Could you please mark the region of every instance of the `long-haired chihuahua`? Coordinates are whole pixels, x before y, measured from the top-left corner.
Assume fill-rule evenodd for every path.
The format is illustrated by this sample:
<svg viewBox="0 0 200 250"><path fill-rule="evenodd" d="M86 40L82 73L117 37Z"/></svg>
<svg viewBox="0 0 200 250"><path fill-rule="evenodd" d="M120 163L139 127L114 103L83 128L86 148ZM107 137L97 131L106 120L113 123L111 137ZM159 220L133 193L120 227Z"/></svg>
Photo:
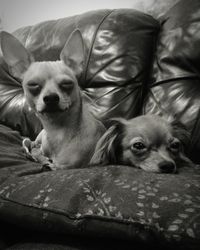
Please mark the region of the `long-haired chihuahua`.
<svg viewBox="0 0 200 250"><path fill-rule="evenodd" d="M130 165L144 170L149 172L166 173L175 173L178 167L185 165L193 165L192 161L188 158L186 156L184 152L184 146L189 145L190 139L189 132L180 124L174 122L170 123L163 118L155 115L144 115L128 120L121 118L112 119L112 125L103 135L98 142L96 146L95 152L91 160L90 164L94 165L99 164L104 165L113 164Z"/></svg>

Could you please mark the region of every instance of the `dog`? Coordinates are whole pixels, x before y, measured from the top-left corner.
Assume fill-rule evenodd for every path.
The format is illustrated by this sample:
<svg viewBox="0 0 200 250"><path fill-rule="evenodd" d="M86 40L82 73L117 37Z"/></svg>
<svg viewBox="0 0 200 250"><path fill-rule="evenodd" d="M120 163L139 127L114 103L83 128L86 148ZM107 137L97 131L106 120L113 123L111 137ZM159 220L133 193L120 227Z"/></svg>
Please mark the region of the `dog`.
<svg viewBox="0 0 200 250"><path fill-rule="evenodd" d="M145 171L159 173L176 173L178 167L185 165L193 166L192 161L188 158L186 156L184 152L184 146L189 144L189 134L182 125L174 122L170 123L163 118L155 115L144 115L128 120L122 118L112 119L112 125L104 134L97 143L94 154L90 163L92 165L99 165L117 164L133 166L144 170Z"/></svg>
<svg viewBox="0 0 200 250"><path fill-rule="evenodd" d="M12 75L21 81L26 101L31 109L33 110L41 122L43 129L39 134L34 142L27 138L23 142L23 146L29 156L35 160L50 167L52 169L77 168L87 166L92 156L97 141L105 131L103 124L94 117L89 109L87 104L83 101L82 94L79 87L78 82L84 67L84 43L81 33L77 28L70 36L60 54L60 60L56 61L45 61L39 62L34 60L30 53L26 49L15 37L5 31L1 32L1 46L3 57L9 68Z"/></svg>

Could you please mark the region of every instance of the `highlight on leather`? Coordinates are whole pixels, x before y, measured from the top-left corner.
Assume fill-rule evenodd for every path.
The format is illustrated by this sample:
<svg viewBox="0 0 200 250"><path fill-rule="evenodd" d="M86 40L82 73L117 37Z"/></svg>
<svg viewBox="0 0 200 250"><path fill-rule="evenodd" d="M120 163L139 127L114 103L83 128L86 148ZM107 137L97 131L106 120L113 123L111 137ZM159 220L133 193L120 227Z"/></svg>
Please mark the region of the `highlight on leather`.
<svg viewBox="0 0 200 250"><path fill-rule="evenodd" d="M157 21L150 16L138 11L127 9L120 9L118 10L102 10L92 11L79 15L41 23L37 25L21 28L13 33L26 47L36 61L59 60L59 55L67 39L74 30L78 28L81 32L83 37L85 48L85 53L84 68L79 83L81 88L88 97L94 101L89 103L91 110L98 119L104 120L116 116L132 117L140 112L142 105L143 93L151 64L151 60L155 45L156 37L159 30L159 25ZM20 131L22 135L29 136L33 139L41 128L40 124L32 112L27 106L24 99L20 79L14 78L2 57L0 57L0 121Z"/></svg>

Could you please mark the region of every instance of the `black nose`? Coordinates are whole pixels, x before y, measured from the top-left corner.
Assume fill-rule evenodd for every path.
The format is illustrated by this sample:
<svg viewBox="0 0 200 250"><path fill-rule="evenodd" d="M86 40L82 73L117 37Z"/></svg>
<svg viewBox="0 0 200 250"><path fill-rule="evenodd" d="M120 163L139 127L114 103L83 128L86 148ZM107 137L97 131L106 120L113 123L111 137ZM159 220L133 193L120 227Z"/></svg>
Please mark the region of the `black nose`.
<svg viewBox="0 0 200 250"><path fill-rule="evenodd" d="M160 163L159 164L158 166L162 173L170 173L175 172L176 168L175 164L172 162L168 161L164 161Z"/></svg>
<svg viewBox="0 0 200 250"><path fill-rule="evenodd" d="M56 94L51 94L44 96L43 100L45 104L49 105L50 104L58 104L59 100L59 96Z"/></svg>

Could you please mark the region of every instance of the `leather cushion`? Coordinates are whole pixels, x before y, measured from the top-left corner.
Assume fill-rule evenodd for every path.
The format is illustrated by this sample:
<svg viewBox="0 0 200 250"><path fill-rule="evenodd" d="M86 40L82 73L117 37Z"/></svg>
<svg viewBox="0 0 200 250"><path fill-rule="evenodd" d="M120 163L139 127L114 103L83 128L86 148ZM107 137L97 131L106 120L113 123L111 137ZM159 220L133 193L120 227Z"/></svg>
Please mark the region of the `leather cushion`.
<svg viewBox="0 0 200 250"><path fill-rule="evenodd" d="M32 26L19 29L14 34L34 56L35 60L58 60L60 52L69 36L74 29L78 28L82 33L86 50L85 57L85 68L79 83L80 86L87 96L91 97L94 102L90 104L92 112L100 119L105 120L114 116L134 117L138 113L142 106L143 91L145 81L148 76L153 51L155 46L155 42L159 28L158 22L150 16L131 9L120 9L116 10L100 10L88 12L80 15L45 22ZM0 121L20 131L22 135L26 135L32 138L40 131L41 127L37 119L28 108L24 99L21 83L19 82L10 75L8 68L1 56L0 61Z"/></svg>
<svg viewBox="0 0 200 250"><path fill-rule="evenodd" d="M165 117L170 120L175 120L183 123L191 134L190 155L195 162L200 162L200 157L199 153L200 149L200 84L200 17L200 4L199 0L182 0L168 11L162 18L162 24L161 31L159 36L152 75L152 79L149 83L149 89L143 111L145 113L154 113Z"/></svg>

